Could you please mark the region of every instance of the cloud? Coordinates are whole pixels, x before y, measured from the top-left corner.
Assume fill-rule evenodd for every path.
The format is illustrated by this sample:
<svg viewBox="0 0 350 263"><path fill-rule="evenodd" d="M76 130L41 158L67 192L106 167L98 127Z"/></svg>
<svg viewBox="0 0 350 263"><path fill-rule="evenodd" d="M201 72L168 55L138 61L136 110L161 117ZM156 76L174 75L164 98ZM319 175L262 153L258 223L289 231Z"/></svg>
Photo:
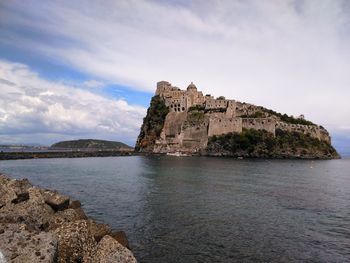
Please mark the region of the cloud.
<svg viewBox="0 0 350 263"><path fill-rule="evenodd" d="M87 80L89 81L85 81L83 84L83 86L84 86L88 88L101 88L105 86L105 84L103 82L95 80Z"/></svg>
<svg viewBox="0 0 350 263"><path fill-rule="evenodd" d="M0 43L17 47L50 59L59 61L72 68L86 73L99 80L131 87L139 90L153 92L156 80L167 80L180 87L186 87L191 80L204 92L266 106L281 112L296 115L303 113L307 118L324 126L332 131L350 132L340 127L350 127L350 107L348 101L350 97L350 3L345 0L289 0L267 1L250 0L244 1L149 1L138 0L124 1L41 1L31 0L25 1L15 0L2 2L0 10ZM58 107L55 111L64 111Z"/></svg>
<svg viewBox="0 0 350 263"><path fill-rule="evenodd" d="M7 139L12 138L12 142L26 141L30 135L32 142L52 143L59 138L78 138L85 137L112 139L133 142L139 131L142 118L145 114L145 108L129 104L124 100L107 98L85 89L56 82L49 81L42 78L25 65L0 60L0 139L3 143ZM87 83L82 83L83 88Z"/></svg>

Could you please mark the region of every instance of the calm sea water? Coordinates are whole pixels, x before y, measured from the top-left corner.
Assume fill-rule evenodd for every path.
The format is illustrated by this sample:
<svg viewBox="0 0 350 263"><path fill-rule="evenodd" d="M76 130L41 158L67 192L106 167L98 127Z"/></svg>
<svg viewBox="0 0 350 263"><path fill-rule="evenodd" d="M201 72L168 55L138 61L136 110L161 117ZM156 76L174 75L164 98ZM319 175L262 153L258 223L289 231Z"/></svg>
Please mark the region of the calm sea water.
<svg viewBox="0 0 350 263"><path fill-rule="evenodd" d="M98 220L111 224L113 228L124 230L127 234L135 254L139 262L309 262L350 262L350 159L325 161L243 160L197 157L134 157L63 159L49 159L0 161L0 171L15 177L27 177L36 185L58 190L80 200L88 214Z"/></svg>

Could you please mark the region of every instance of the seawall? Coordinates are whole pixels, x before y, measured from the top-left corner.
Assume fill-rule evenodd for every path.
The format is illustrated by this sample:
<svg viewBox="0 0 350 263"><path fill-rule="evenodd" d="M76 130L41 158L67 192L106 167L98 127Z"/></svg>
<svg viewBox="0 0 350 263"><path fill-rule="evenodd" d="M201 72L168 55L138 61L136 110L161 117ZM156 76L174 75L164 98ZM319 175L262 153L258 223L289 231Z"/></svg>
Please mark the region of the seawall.
<svg viewBox="0 0 350 263"><path fill-rule="evenodd" d="M113 231L109 225L96 222L91 218L87 217L78 200L74 200L55 191L44 189L34 186L26 179L17 180L0 173L0 262L57 262L61 263L70 262L137 262L130 249L125 233L121 231Z"/></svg>

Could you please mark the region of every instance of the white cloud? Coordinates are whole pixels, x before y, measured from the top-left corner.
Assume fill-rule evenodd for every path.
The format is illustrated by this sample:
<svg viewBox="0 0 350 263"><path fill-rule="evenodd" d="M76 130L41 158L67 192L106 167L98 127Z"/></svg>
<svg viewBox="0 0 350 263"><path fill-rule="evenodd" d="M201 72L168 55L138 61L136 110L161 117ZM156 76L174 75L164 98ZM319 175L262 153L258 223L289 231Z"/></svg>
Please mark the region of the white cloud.
<svg viewBox="0 0 350 263"><path fill-rule="evenodd" d="M350 105L348 101L350 97L350 3L345 0L289 0L267 1L252 0L242 1L195 1L179 3L136 0L126 1L37 1L33 0L23 1L16 0L3 3L0 9L0 28L3 36L2 41L56 60L105 81L130 86L141 90L154 91L156 81L165 79L180 87L185 87L192 80L205 92L263 105L288 114L298 115L303 112L307 118L324 126L332 131L349 126Z"/></svg>
<svg viewBox="0 0 350 263"><path fill-rule="evenodd" d="M95 80L87 80L89 81L85 81L83 84L83 86L84 86L88 88L101 88L105 86L105 84L103 82Z"/></svg>
<svg viewBox="0 0 350 263"><path fill-rule="evenodd" d="M134 140L139 131L142 118L145 113L145 108L138 106L130 105L124 100L110 99L86 90L72 86L43 79L25 65L0 60L0 139L3 143L11 137L12 142L19 142L28 140L33 142L51 143L59 138L74 138L87 137L120 140L130 143Z"/></svg>

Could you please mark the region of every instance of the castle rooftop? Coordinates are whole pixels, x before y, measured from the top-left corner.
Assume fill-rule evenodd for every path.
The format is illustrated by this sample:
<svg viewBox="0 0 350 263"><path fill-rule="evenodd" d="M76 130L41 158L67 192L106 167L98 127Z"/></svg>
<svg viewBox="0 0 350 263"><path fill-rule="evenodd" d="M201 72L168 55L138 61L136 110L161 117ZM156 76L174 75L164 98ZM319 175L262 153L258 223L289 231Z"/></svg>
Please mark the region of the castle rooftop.
<svg viewBox="0 0 350 263"><path fill-rule="evenodd" d="M188 87L187 86L187 91L192 90L197 90L197 88L193 83L192 81Z"/></svg>

